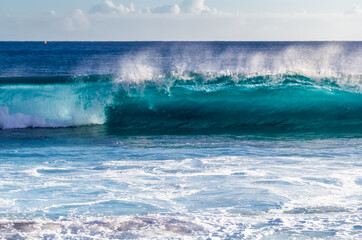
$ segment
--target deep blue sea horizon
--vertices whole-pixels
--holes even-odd
[[[5,239],[362,239],[362,232],[362,42],[46,42],[0,42],[0,238]]]

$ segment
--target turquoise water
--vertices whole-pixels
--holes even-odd
[[[49,43],[45,46],[40,43],[3,43],[0,49],[0,237],[6,239],[251,239],[362,239],[362,177],[362,144],[361,43],[131,43]]]

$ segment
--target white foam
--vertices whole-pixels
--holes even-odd
[[[15,200],[13,199],[8,199],[0,198],[0,206],[1,206],[0,208],[8,208],[15,205]]]
[[[2,86],[5,89],[0,100],[0,129],[36,127],[62,127],[86,125],[97,124],[103,124],[106,119],[104,109],[112,97],[96,91],[103,91],[92,86],[91,87],[80,85],[55,85],[50,86],[46,85],[38,86],[17,85],[15,86]]]
[[[10,238],[19,234],[28,239],[43,238],[51,236],[57,239],[71,238],[84,239],[107,239],[111,238],[152,239],[159,238],[160,235],[167,238],[171,238],[194,239],[195,236],[202,236],[210,230],[210,225],[200,223],[182,216],[146,215],[148,216],[132,216],[110,217],[84,217],[78,218],[74,217],[62,218],[55,220],[38,218],[30,220],[4,220],[0,221],[0,226],[4,227],[4,231],[0,232],[0,237],[6,238]]]
[[[20,113],[16,113],[10,114],[9,112],[9,108],[5,106],[0,106],[0,128],[3,129],[21,128],[34,127],[58,127],[62,126],[62,125],[47,121],[46,119],[39,117]]]
[[[35,167],[37,168],[32,168],[22,171],[29,176],[37,177],[41,177],[42,174],[41,174],[37,171],[42,168],[39,167]]]
[[[119,72],[117,78],[115,78],[115,82],[120,83],[124,89],[128,89],[135,84],[139,86],[143,84],[147,81],[152,81],[150,80],[156,81],[162,77],[162,75],[158,69],[156,68],[155,64],[152,60],[151,56],[156,55],[155,53],[146,52],[142,52],[135,55],[128,55],[124,57],[120,61],[120,67]]]

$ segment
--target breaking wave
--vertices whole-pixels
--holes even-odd
[[[165,44],[124,54],[117,61],[113,56],[107,62],[94,59],[78,68],[75,63],[64,61],[65,66],[42,66],[39,73],[35,65],[28,67],[28,73],[23,73],[16,65],[14,70],[11,66],[0,76],[0,129],[35,127],[67,127],[100,124],[110,125],[129,130],[173,130],[178,129],[231,131],[248,128],[263,127],[278,127],[294,129],[305,129],[336,128],[344,126],[362,128],[362,73],[360,68],[362,61],[360,43],[284,43],[237,43],[219,44],[215,43]]]
[[[349,126],[362,127],[362,112],[361,75],[343,75],[317,78],[294,73],[272,74],[243,74],[227,72],[183,72],[182,74],[173,72],[157,73],[146,67],[146,69],[118,74],[78,76],[32,77],[14,77],[0,78],[1,89],[0,112],[0,125],[1,129],[35,127],[65,127],[98,124],[114,125],[122,129],[132,130],[163,129],[202,129],[235,130],[253,127],[287,127],[295,129]]]

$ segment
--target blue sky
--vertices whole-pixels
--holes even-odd
[[[362,40],[362,0],[216,0],[72,0],[0,0],[0,40],[111,40],[115,41],[152,40],[230,40],[234,41],[263,40]]]

